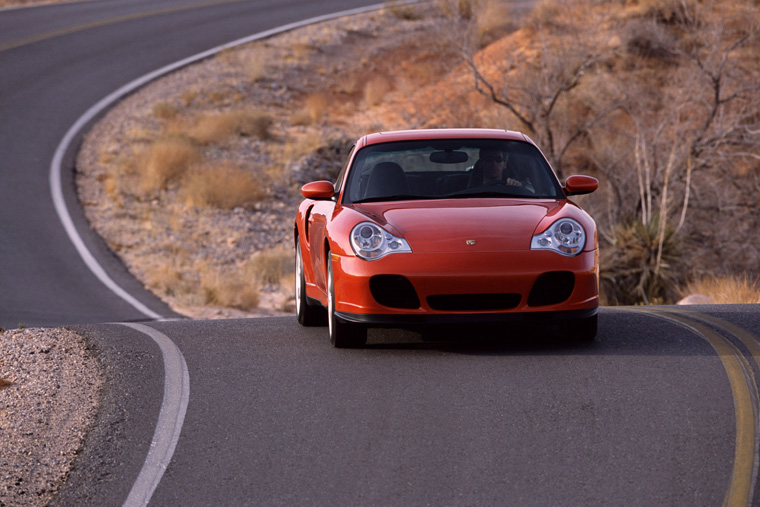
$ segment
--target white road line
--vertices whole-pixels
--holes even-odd
[[[61,182],[62,161],[72,142],[79,132],[100,113],[122,98],[157,78],[191,64],[212,56],[224,50],[315,23],[383,8],[386,4],[376,4],[371,6],[343,11],[336,13],[312,18],[255,34],[212,49],[164,67],[143,76],[123,86],[94,105],[71,126],[57,147],[50,168],[49,183],[54,206],[67,234],[85,263],[100,281],[114,293],[146,316],[157,320],[163,318],[128,293],[112,280],[87,248],[73,223],[64,199]],[[141,470],[124,504],[125,507],[142,507],[147,506],[173,456],[181,431],[188,405],[190,384],[188,370],[184,357],[179,349],[170,338],[154,329],[141,324],[131,323],[119,323],[150,336],[158,345],[162,353],[165,373],[164,394],[157,424],[148,454]]]
[[[146,306],[112,280],[85,245],[74,224],[65,202],[61,183],[62,161],[73,140],[84,127],[99,114],[116,102],[139,88],[164,75],[196,62],[213,56],[223,50],[266,38],[308,25],[341,17],[377,10],[386,6],[386,4],[376,4],[371,6],[347,10],[335,13],[312,18],[258,33],[214,48],[166,66],[143,76],[127,84],[105,97],[85,112],[68,130],[59,144],[50,165],[49,184],[54,206],[67,234],[86,265],[99,280],[116,295],[150,319],[159,320],[163,317]]]
[[[129,323],[123,323],[119,325],[130,327],[151,337],[159,346],[163,357],[164,369],[164,395],[156,427],[148,454],[141,470],[125,502],[123,507],[146,507],[171,460],[181,432],[189,400],[190,385],[188,369],[183,355],[174,342],[165,335],[154,329],[141,324]]]

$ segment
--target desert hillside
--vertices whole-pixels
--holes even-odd
[[[120,104],[89,134],[77,164],[80,198],[93,225],[139,279],[182,312],[204,317],[291,312],[292,222],[301,184],[313,179],[332,178],[340,168],[347,148],[360,134],[385,129],[459,126],[508,128],[525,132],[539,144],[559,175],[588,174],[601,180],[600,191],[578,199],[600,225],[602,292],[606,304],[668,303],[694,291],[710,291],[717,301],[731,279],[737,287],[726,299],[758,302],[757,280],[760,251],[755,196],[760,187],[760,7],[757,2],[676,0],[540,1],[532,12],[509,11],[509,3],[496,0],[438,0],[325,23],[232,50],[156,82]]]

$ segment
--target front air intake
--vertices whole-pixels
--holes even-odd
[[[432,295],[427,297],[428,304],[432,309],[440,311],[496,311],[512,309],[519,305],[521,298],[520,294],[504,293],[498,293],[496,294],[456,294]]]
[[[399,275],[376,275],[371,278],[369,283],[372,296],[381,305],[393,308],[406,309],[416,309],[420,307],[420,301],[412,284],[407,278]]]
[[[571,296],[574,289],[575,277],[574,273],[565,271],[559,271],[544,273],[539,276],[534,284],[529,296],[528,301],[528,306],[544,306],[557,304],[566,300]]]

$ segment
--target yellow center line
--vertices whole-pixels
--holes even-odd
[[[685,312],[663,309],[635,308],[626,310],[663,319],[686,328],[705,339],[717,352],[729,379],[733,397],[735,411],[736,433],[734,461],[729,488],[722,504],[729,507],[748,506],[752,501],[757,465],[756,461],[758,437],[758,392],[752,368],[740,350],[726,338],[715,331],[686,317]]]
[[[716,317],[688,310],[680,313],[690,316],[690,318],[705,321],[725,330],[737,337],[747,348],[756,364],[760,367],[760,339],[748,331],[732,323]]]
[[[0,44],[0,52],[49,39],[95,28],[123,22],[136,20],[161,15],[227,4],[240,3],[248,0],[217,0],[213,1],[185,6],[154,10],[100,20],[51,31]]]

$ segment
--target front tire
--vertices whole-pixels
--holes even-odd
[[[326,317],[324,308],[309,305],[305,290],[305,278],[303,266],[303,260],[300,246],[300,242],[297,238],[295,248],[295,291],[297,318],[299,323],[304,326],[321,326],[325,325]]]
[[[332,264],[329,253],[327,254],[328,285],[328,325],[331,344],[336,348],[357,348],[365,345],[367,337],[367,330],[365,326],[340,322],[336,317],[335,312],[335,288]]]

